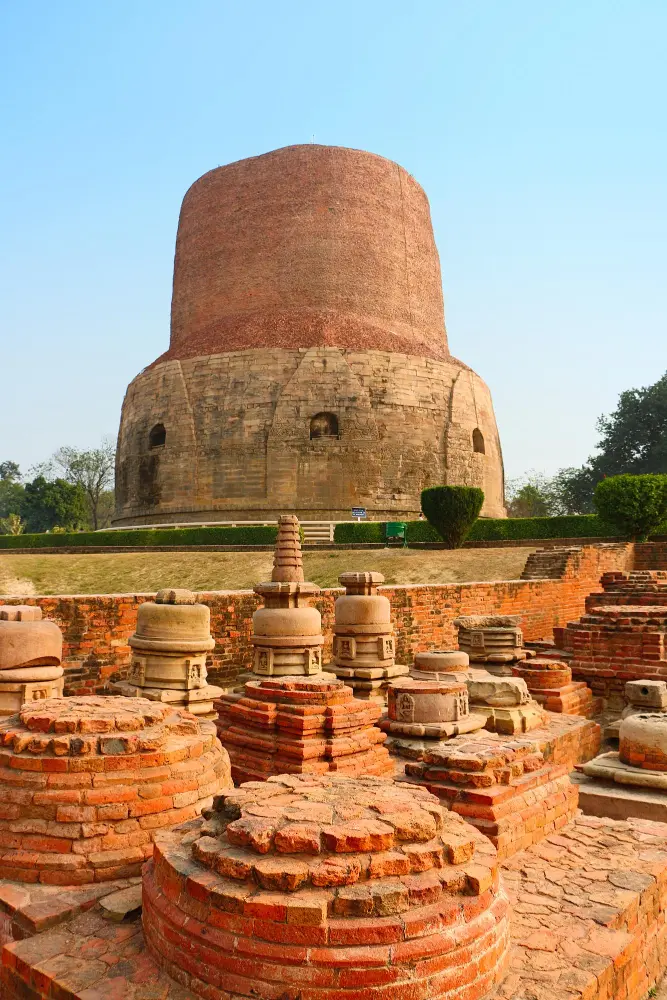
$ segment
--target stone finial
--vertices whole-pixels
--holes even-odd
[[[21,605],[5,605],[0,607],[0,621],[20,621],[24,622],[33,621],[42,621],[42,612],[41,608],[37,606]]]
[[[274,555],[274,562],[271,580],[275,582],[299,583],[305,581],[303,566],[299,526],[298,518],[294,515],[281,515],[278,519],[278,533]]]
[[[184,605],[194,605],[196,602],[195,594],[186,589],[172,589],[166,588],[157,592],[155,599],[155,604]]]

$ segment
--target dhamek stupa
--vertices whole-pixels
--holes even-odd
[[[177,232],[169,349],[131,382],[123,405],[117,452],[115,524],[273,519],[287,509],[306,520],[349,520],[351,506],[365,506],[371,519],[406,519],[418,515],[422,488],[443,483],[481,486],[485,495],[483,516],[504,515],[501,449],[489,390],[478,375],[448,352],[440,268],[426,194],[412,176],[395,163],[364,151],[310,144],[283,148],[211,170],[194,183],[184,198]]]

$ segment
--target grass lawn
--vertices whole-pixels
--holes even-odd
[[[58,594],[131,593],[152,592],[164,587],[185,587],[196,591],[249,589],[258,581],[270,579],[273,554],[269,552],[204,553],[166,552],[142,553],[81,554],[28,554],[0,556],[0,594],[19,596]],[[453,551],[397,549],[308,552],[304,554],[305,578],[323,587],[337,586],[339,574],[345,571],[375,570],[384,573],[387,584],[438,583],[517,579],[523,570],[530,547],[465,549]]]

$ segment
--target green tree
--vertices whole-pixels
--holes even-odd
[[[507,481],[505,495],[508,516],[514,518],[548,516],[553,514],[552,480],[541,473],[533,470],[519,478]]]
[[[612,414],[600,417],[597,424],[601,439],[597,446],[600,454],[589,460],[597,480],[620,474],[667,474],[667,372],[657,382],[650,386],[638,389],[632,389],[621,393],[617,407]]]
[[[27,523],[26,531],[31,532],[41,532],[50,531],[56,526],[72,530],[85,526],[87,519],[87,508],[86,495],[81,486],[72,484],[60,478],[50,481],[39,475],[32,482],[25,484],[25,493],[22,511]]]
[[[595,504],[600,517],[617,528],[621,534],[633,540],[643,541],[658,529],[667,519],[667,475],[645,474],[636,475],[625,474],[603,479],[595,488]]]
[[[113,485],[114,473],[115,448],[111,441],[105,440],[98,449],[80,450],[73,447],[63,447],[54,453],[53,462],[67,482],[82,488],[87,499],[90,521],[94,531],[103,526],[104,522],[110,520],[109,495]]]
[[[20,515],[24,498],[24,488],[20,481],[20,470],[18,465],[11,461],[5,461],[0,464],[0,518],[6,519],[13,515]]]
[[[23,533],[25,525],[21,518],[18,514],[13,513],[5,517],[0,519],[0,534],[13,535],[18,535]]]

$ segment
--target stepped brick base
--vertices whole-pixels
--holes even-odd
[[[548,711],[591,718],[603,709],[598,699],[594,699],[591,691],[584,682],[573,682],[571,669],[567,663],[545,656],[532,658],[527,664],[516,665],[513,669],[514,675],[524,679],[533,698]]]
[[[496,1000],[642,1000],[659,981],[667,964],[666,859],[664,848],[667,826],[635,820],[620,822],[581,816],[545,841],[513,856],[502,868],[502,878],[511,902],[510,917],[511,945],[509,971],[492,997]],[[14,942],[3,949],[0,994],[4,1000],[162,1000],[200,1000],[191,987],[198,973],[181,972],[182,985],[163,972],[144,944],[140,919],[119,925],[108,922],[95,910],[67,919],[36,937]],[[336,1000],[377,1000],[374,991],[386,989],[394,974],[382,964],[379,950],[375,967],[350,968],[359,946],[350,948],[337,976],[349,985],[337,989]],[[290,968],[293,977],[300,972],[305,982],[290,986],[280,985],[273,996],[326,997],[326,988],[313,985],[307,965],[299,958]],[[201,891],[183,859],[168,893],[175,899],[180,886],[193,907]],[[265,937],[255,941],[259,954],[246,956],[247,969],[266,968],[286,946],[273,944]],[[191,940],[192,955],[206,965],[211,952],[194,934]],[[266,935],[267,920],[225,911],[240,929],[254,919]],[[413,938],[413,946],[428,942],[428,913],[434,907],[426,905],[421,937]],[[386,917],[376,920],[379,949],[392,919]],[[410,1000],[438,1000],[437,994],[426,996],[411,987]],[[306,955],[314,946],[297,945]]]
[[[332,674],[322,673],[309,677],[304,676],[256,679],[245,684],[245,695],[239,699],[220,699],[216,704],[220,714],[217,725],[219,738],[230,755],[233,781],[263,780],[272,775],[305,773],[322,774],[332,771],[350,775],[392,775],[394,767],[384,743],[386,736],[375,724],[383,710],[377,703],[355,699],[352,691]]]
[[[144,860],[152,855],[155,831],[190,819],[211,803],[214,794],[230,786],[229,759],[216,738],[214,723],[197,721],[191,714],[142,699],[72,697],[25,704],[20,714],[0,721],[0,878],[28,882],[71,886],[139,875]]]
[[[577,789],[569,780],[567,765],[547,763],[533,742],[527,739],[491,742],[470,737],[457,740],[455,746],[426,754],[422,762],[405,764],[406,781],[421,784],[488,837],[497,849],[499,858],[503,859],[541,840],[571,821],[577,809]]]

